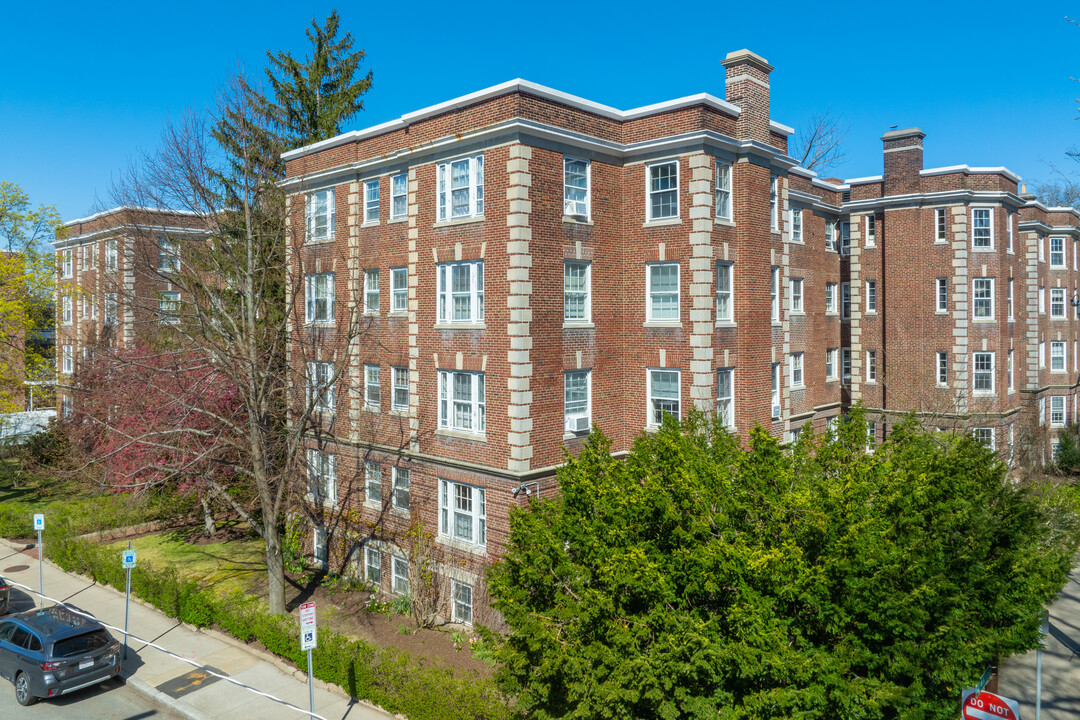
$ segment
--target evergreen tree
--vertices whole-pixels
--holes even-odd
[[[1077,474],[1080,470],[1080,429],[1071,424],[1059,435],[1059,444],[1056,459],[1056,465],[1063,474],[1070,475]]]

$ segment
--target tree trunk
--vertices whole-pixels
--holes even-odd
[[[203,509],[205,530],[208,537],[213,535],[216,530],[216,526],[213,514],[208,500],[205,494],[200,494],[199,498]]]
[[[285,592],[286,586],[280,532],[275,518],[264,518],[264,533],[268,578],[268,600],[270,612],[274,614],[286,614]]]

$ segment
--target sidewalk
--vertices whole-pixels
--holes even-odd
[[[1041,720],[1076,720],[1080,715],[1080,565],[1070,572],[1068,582],[1050,609],[1050,632],[1045,640],[1042,661],[1042,697]],[[1035,718],[1036,652],[1031,651],[1023,655],[1011,657],[999,669],[998,694],[1018,701],[1023,719]]]
[[[185,658],[306,710],[301,712],[199,671],[200,669],[133,639],[121,672],[130,687],[191,720],[246,720],[255,717],[265,720],[308,720],[309,696],[307,674],[268,654],[251,648],[217,631],[193,629],[132,598],[130,606],[129,632]],[[65,572],[47,560],[44,564],[44,594],[88,612],[103,622],[123,629],[125,608],[124,593]],[[329,720],[386,720],[395,717],[367,703],[353,701],[336,688],[315,679],[315,712]],[[0,538],[0,575],[37,590],[39,573],[36,551]],[[34,608],[37,598],[15,586],[12,590],[12,613]],[[122,633],[112,632],[122,642]]]

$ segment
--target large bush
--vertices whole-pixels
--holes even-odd
[[[965,436],[924,433],[913,421],[900,426],[872,455],[865,450],[866,427],[858,416],[840,427],[838,437],[804,438],[787,450],[758,428],[745,449],[723,431],[696,417],[681,426],[673,421],[639,440],[626,460],[612,459],[607,440],[598,433],[558,473],[562,495],[513,513],[506,557],[488,573],[489,591],[513,632],[498,647],[503,687],[535,718],[953,718],[964,686],[974,684],[987,663],[1036,646],[1039,611],[1062,588],[1077,546],[1077,517],[1068,499],[1052,488],[1016,487],[995,455]]]

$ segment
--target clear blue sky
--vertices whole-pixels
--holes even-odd
[[[155,146],[166,118],[212,105],[217,88],[240,67],[261,74],[266,49],[286,49],[299,56],[309,51],[303,29],[314,15],[322,20],[336,5],[375,74],[366,109],[346,129],[360,128],[518,76],[624,110],[703,91],[724,97],[722,58],[728,51],[748,47],[776,66],[772,76],[772,118],[798,128],[811,113],[832,109],[849,125],[846,161],[835,173],[846,178],[881,172],[881,134],[891,126],[919,126],[927,133],[925,165],[1005,165],[1029,182],[1050,177],[1045,161],[1059,161],[1066,149],[1078,146],[1080,82],[1080,31],[1063,18],[1080,10],[1052,0],[1035,2],[829,3],[773,2],[751,17],[732,17],[728,3],[665,5],[635,2],[521,3],[508,2],[430,3],[198,2],[169,3],[8,2],[3,8],[4,42],[0,76],[0,178],[19,183],[38,202],[55,204],[66,220],[88,215],[131,158]]]

